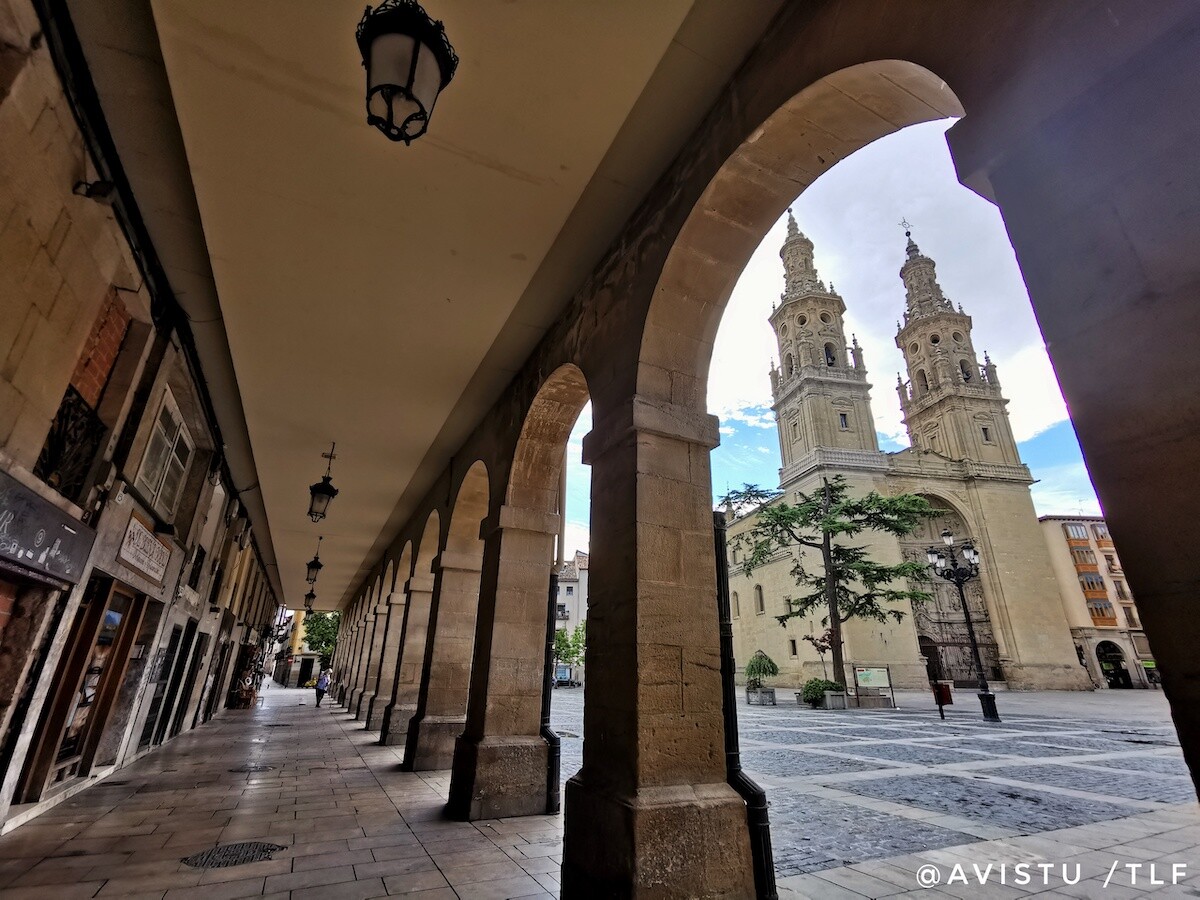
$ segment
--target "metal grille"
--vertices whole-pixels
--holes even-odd
[[[194,868],[221,868],[268,860],[274,852],[286,849],[284,846],[260,842],[242,842],[215,847],[182,859],[183,863]]]
[[[273,766],[261,764],[248,764],[242,766],[229,769],[228,771],[234,773],[245,773],[270,771],[274,769]]]

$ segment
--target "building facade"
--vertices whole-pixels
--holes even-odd
[[[64,92],[31,7],[6,3],[0,11],[0,44],[6,49],[0,72],[0,366],[0,830],[9,829],[224,709],[242,672],[256,673],[275,611],[274,592],[228,473],[203,380],[198,373],[187,327],[153,284],[108,199],[113,186],[98,174],[96,159],[76,120],[73,100]]]
[[[924,561],[926,548],[939,544],[943,530],[972,541],[981,554],[981,576],[964,587],[988,680],[1015,689],[1085,689],[1090,685],[1076,663],[1069,629],[1056,600],[1058,589],[1028,489],[1033,480],[1018,454],[995,364],[974,350],[971,317],[947,299],[936,279],[935,264],[909,236],[901,275],[907,302],[895,340],[905,359],[908,377],[896,386],[912,446],[893,454],[879,450],[863,348],[844,329],[845,300],[820,280],[814,263],[813,246],[789,214],[788,235],[781,250],[786,288],[770,319],[778,341],[780,368],[772,368],[771,380],[782,461],[779,484],[785,498],[817,490],[825,479],[844,476],[853,493],[920,494],[939,512],[918,531],[902,539],[866,532],[862,538],[879,562]],[[935,579],[936,584],[916,585],[932,593],[932,600],[908,610],[901,623],[852,620],[842,626],[848,683],[853,683],[853,666],[887,667],[897,687],[922,687],[932,680],[951,680],[966,687],[977,679],[960,600],[954,585]],[[795,684],[832,673],[810,640],[825,632],[820,613],[778,624],[796,587],[790,573],[796,557],[784,552],[748,576],[738,567],[737,541],[753,524],[753,515],[734,521],[728,529],[736,657],[743,661],[760,648],[781,665],[780,683]]]
[[[1159,683],[1157,667],[1141,624],[1140,615],[1104,518],[1083,516],[1044,516],[1039,519],[1058,583],[1064,612],[1071,630],[1080,664],[1086,668],[1091,679],[1098,688],[1147,688]]]

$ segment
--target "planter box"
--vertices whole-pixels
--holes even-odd
[[[848,709],[847,698],[846,692],[833,691],[824,691],[824,709]]]
[[[777,705],[775,692],[775,688],[762,688],[755,690],[747,688],[746,693],[747,703],[753,705]]]

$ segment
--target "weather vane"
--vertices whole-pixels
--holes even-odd
[[[901,227],[905,229],[906,236],[910,235],[911,225],[906,219],[907,218],[903,218],[899,224]]]

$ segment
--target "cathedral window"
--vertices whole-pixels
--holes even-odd
[[[918,390],[920,394],[926,394],[929,390],[929,385],[928,378],[924,370],[921,369],[916,372]]]
[[[788,376],[791,376],[795,371],[795,364],[793,355],[789,352],[785,358],[785,371]]]
[[[982,439],[984,443],[992,443],[989,427],[985,426],[981,426]]]
[[[837,358],[835,349],[832,343],[827,343],[824,349],[826,366],[833,366],[837,365]]]
[[[789,652],[791,657],[794,658],[798,657],[798,648],[796,639],[789,639]]]
[[[845,413],[839,413],[839,426],[841,430],[849,430],[848,415]]]
[[[824,312],[820,314],[820,319],[822,323],[827,324],[832,324],[832,318],[828,312]]]
[[[792,426],[792,433],[793,439],[799,439],[799,434],[798,423],[793,421]]]
[[[754,589],[755,601],[755,610],[756,614],[761,615],[765,613],[765,602],[762,587],[759,585],[755,585]]]
[[[960,369],[964,383],[969,383],[972,379],[972,373],[967,361],[964,359],[960,361]]]
[[[932,334],[929,339],[931,344],[936,346],[936,345],[940,344],[940,335],[936,334]]]
[[[798,326],[803,327],[807,324],[807,317],[804,315],[800,315],[797,320]]]
[[[731,594],[731,610],[733,618],[738,618],[740,615],[740,608],[739,597],[736,591]]]
[[[959,344],[963,343],[964,339],[963,335],[958,331],[952,333],[952,338],[954,342]]]

